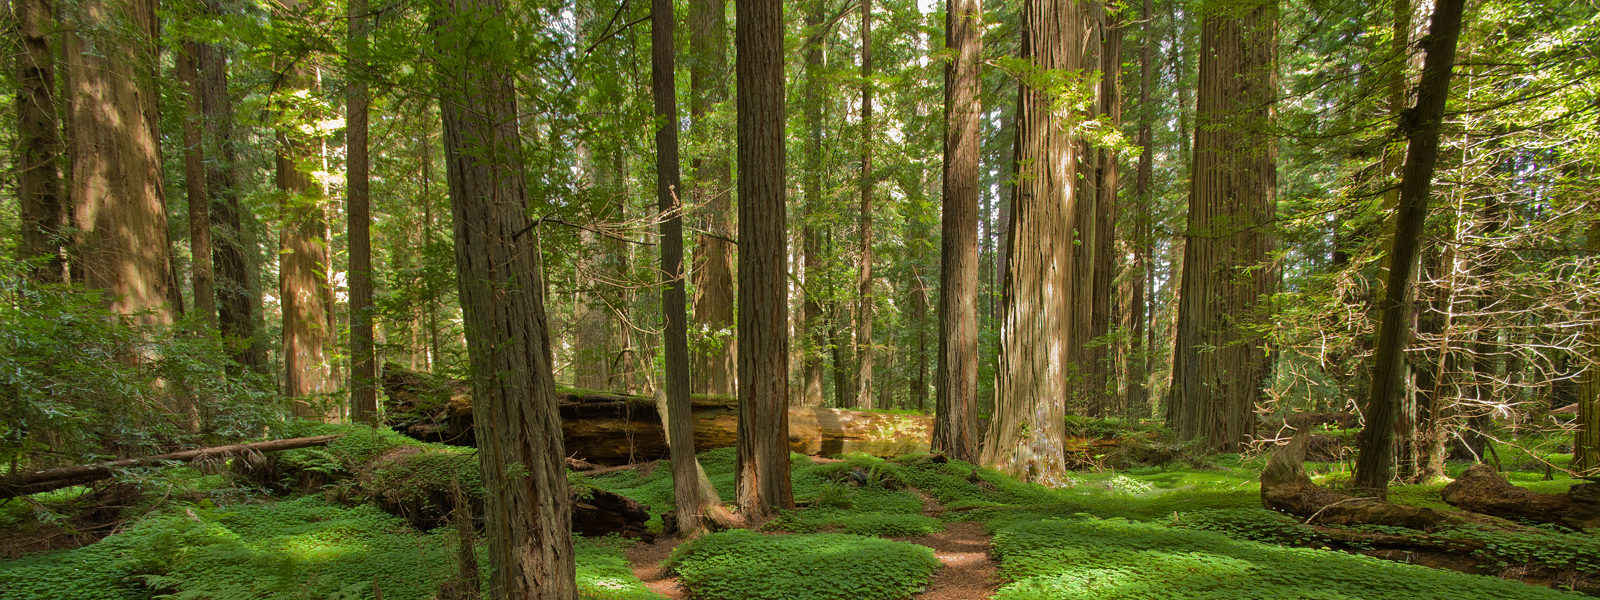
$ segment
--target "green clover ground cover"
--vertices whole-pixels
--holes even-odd
[[[815,534],[763,535],[747,530],[733,530],[710,534],[675,550],[671,562],[681,581],[703,600],[899,600],[921,591],[941,564],[927,547],[850,534]]]

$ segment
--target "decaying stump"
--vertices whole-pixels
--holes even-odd
[[[1447,520],[1447,516],[1434,510],[1394,504],[1373,498],[1356,497],[1319,486],[1313,483],[1304,471],[1308,434],[1303,428],[1294,435],[1289,443],[1275,452],[1261,478],[1261,495],[1263,506],[1303,518],[1309,523],[1324,525],[1347,525],[1368,524],[1404,527],[1421,530],[1429,530]]]
[[[568,456],[601,465],[618,465],[669,458],[670,453],[654,398],[585,390],[556,390]],[[790,444],[792,451],[810,455],[829,455],[855,451],[881,456],[893,456],[915,451],[926,451],[931,437],[932,417],[820,408],[789,407]],[[392,422],[396,429],[419,440],[472,445],[472,406],[469,392],[454,383],[390,363],[385,369],[385,391],[392,400],[387,412],[405,416]],[[737,400],[732,396],[694,395],[691,402],[696,450],[701,451],[735,446],[737,426]]]
[[[1566,494],[1551,494],[1535,492],[1514,485],[1488,465],[1475,464],[1460,477],[1442,490],[1441,497],[1446,503],[1464,510],[1496,516],[1520,518],[1531,521],[1556,524],[1575,529],[1600,528],[1600,483],[1574,484]]]

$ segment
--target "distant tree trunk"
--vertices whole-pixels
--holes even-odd
[[[912,369],[908,406],[914,403],[918,411],[926,410],[928,397],[928,325],[927,321],[928,311],[928,286],[919,272],[913,277],[911,295],[912,312],[911,319],[915,326],[916,346],[915,363]]]
[[[227,88],[227,58],[222,48],[202,44],[197,54],[200,83],[199,92],[207,145],[206,188],[211,204],[211,224],[217,235],[213,240],[213,263],[215,267],[219,333],[229,342],[231,358],[241,365],[254,368],[262,363],[255,339],[255,302],[259,296],[258,279],[249,272],[253,266],[245,251],[245,232],[242,218],[243,210],[234,181],[235,149],[232,142],[233,106]],[[208,3],[214,15],[221,15],[214,2]]]
[[[537,235],[528,216],[512,72],[495,61],[510,52],[512,19],[497,0],[451,0],[435,14],[436,41],[441,57],[438,72],[454,230],[457,279],[471,366],[476,438],[487,497],[485,510],[491,577],[489,598],[573,600],[577,599],[571,529],[571,504],[566,477],[564,443],[555,395]]]
[[[1579,428],[1574,440],[1573,470],[1581,474],[1594,475],[1600,474],[1600,368],[1591,363],[1580,387],[1577,421]],[[1587,308],[1591,321],[1585,331],[1586,342],[1591,348],[1600,346],[1600,299],[1590,298]],[[1591,219],[1587,232],[1587,247],[1592,254],[1600,254],[1600,202],[1593,202]]]
[[[1111,303],[1116,263],[1117,194],[1119,187],[1119,155],[1112,148],[1096,148],[1099,157],[1094,189],[1097,194],[1093,266],[1093,286],[1090,305],[1090,340],[1104,339],[1111,331],[1112,316]],[[1122,125],[1121,72],[1121,44],[1123,36],[1121,17],[1102,10],[1103,33],[1099,69],[1102,73],[1100,96],[1100,112],[1108,119],[1112,130],[1120,130]],[[1088,354],[1088,387],[1090,416],[1120,415],[1123,411],[1116,403],[1111,345],[1103,343],[1090,347]]]
[[[833,371],[835,405],[839,408],[854,408],[857,397],[851,385],[850,368],[850,351],[848,334],[840,328],[848,319],[848,312],[839,301],[832,303],[830,312],[832,317],[829,322],[828,341],[831,351]]]
[[[1062,286],[1068,295],[1068,304],[1067,361],[1068,398],[1066,410],[1069,414],[1099,416],[1099,397],[1091,392],[1097,374],[1094,366],[1095,350],[1087,344],[1094,337],[1096,293],[1099,289],[1095,282],[1101,210],[1098,191],[1101,158],[1099,150],[1091,140],[1079,136],[1072,141],[1077,147],[1077,176],[1072,180],[1076,190],[1072,217],[1073,229],[1070,249],[1073,277]],[[1085,35],[1077,68],[1085,73],[1089,103],[1086,120],[1103,116],[1103,79],[1092,75],[1100,71],[1103,48],[1104,3],[1099,0],[1082,0],[1075,5]]]
[[[347,239],[349,257],[350,359],[351,420],[360,423],[375,423],[377,415],[376,387],[377,366],[374,348],[373,305],[370,225],[368,134],[368,113],[370,102],[365,78],[368,31],[370,24],[366,0],[350,0],[348,8],[349,61],[347,71],[346,145]]]
[[[1493,248],[1480,248],[1473,270],[1480,289],[1474,293],[1475,311],[1479,315],[1472,352],[1473,357],[1472,402],[1467,403],[1466,427],[1460,433],[1461,442],[1467,452],[1461,458],[1476,461],[1484,461],[1487,441],[1486,433],[1492,424],[1489,407],[1494,401],[1497,365],[1500,348],[1498,340],[1501,331],[1492,324],[1491,314],[1497,301],[1490,285],[1500,266]],[[1480,237],[1491,240],[1500,234],[1506,217],[1504,205],[1496,195],[1488,195],[1482,207]]]
[[[18,246],[19,258],[26,260],[43,258],[44,263],[34,272],[39,280],[49,282],[65,282],[67,277],[62,235],[70,224],[67,199],[62,189],[61,160],[63,152],[62,128],[57,114],[58,100],[55,59],[52,41],[59,29],[52,0],[14,0],[13,10],[22,51],[16,58],[18,139],[16,166],[18,173],[18,197],[21,221],[21,242]]]
[[[691,0],[689,22],[691,33],[690,46],[691,112],[696,139],[712,148],[711,153],[694,158],[695,193],[703,208],[707,230],[712,233],[698,236],[699,251],[694,272],[696,292],[694,309],[696,321],[711,330],[731,332],[734,328],[734,245],[727,240],[733,233],[729,217],[732,212],[732,184],[729,160],[722,130],[713,132],[710,111],[727,101],[726,0]],[[696,355],[694,390],[700,393],[733,395],[736,369],[737,337],[726,334],[716,350]]]
[[[795,507],[789,470],[788,424],[786,235],[784,119],[783,6],[780,0],[737,0],[736,57],[739,195],[738,327],[742,350],[738,355],[738,394],[740,415],[737,432],[736,501],[745,520],[758,523],[774,515],[776,510]]]
[[[202,126],[204,118],[198,72],[199,53],[211,50],[199,42],[188,41],[182,43],[176,53],[176,70],[184,89],[185,110],[182,128],[185,178],[188,209],[191,258],[191,277],[195,310],[207,327],[215,329],[218,324],[214,289],[214,272],[212,264],[211,222],[204,164],[205,156]]]
[[[857,282],[857,362],[858,370],[856,407],[869,410],[873,407],[872,387],[874,350],[873,345],[873,232],[872,199],[875,180],[872,163],[873,127],[873,67],[871,41],[872,0],[861,0],[861,72],[862,82],[860,112],[862,134],[861,159],[859,186],[860,194],[859,257],[859,276]]]
[[[1078,146],[1068,134],[1076,116],[1056,109],[1053,94],[1027,81],[1019,88],[1011,222],[1009,227],[1003,312],[995,405],[980,462],[1029,481],[1057,482],[1066,472],[1061,446],[1064,435],[1065,402],[1068,395],[1068,329],[1075,307],[1069,306],[1063,287],[1075,281],[1072,248],[1073,216],[1080,198],[1075,184]],[[1020,56],[1042,70],[1080,69],[1083,23],[1075,0],[1026,0],[1022,6]]]
[[[802,406],[820,406],[824,403],[823,352],[829,344],[824,324],[821,290],[825,280],[821,254],[821,237],[813,220],[822,209],[823,169],[822,162],[823,100],[821,93],[824,9],[824,0],[810,0],[806,18],[805,80],[803,109],[807,132],[804,160],[806,165],[804,178],[805,214],[802,224],[804,302],[802,306],[803,356],[802,361],[803,381]]]
[[[320,413],[304,398],[331,391],[332,376],[327,353],[332,343],[325,265],[328,259],[326,233],[328,229],[323,205],[325,192],[309,173],[301,170],[301,164],[310,161],[313,152],[308,142],[299,138],[299,134],[286,111],[278,125],[275,184],[281,195],[280,205],[283,221],[280,237],[279,280],[283,338],[282,357],[284,366],[283,395],[291,399],[294,416],[305,418],[325,418],[333,416]],[[281,73],[285,85],[292,89],[310,87],[310,77],[304,66],[294,64]]]
[[[980,95],[982,11],[981,0],[946,0],[946,48],[954,55],[945,66],[945,114],[942,204],[941,277],[938,319],[940,329],[936,384],[936,416],[932,450],[972,463],[978,459],[977,407],[979,335],[977,315],[978,287],[979,157],[981,148]]]
[[[1127,270],[1133,276],[1124,278],[1130,288],[1128,305],[1125,311],[1125,328],[1132,333],[1129,337],[1125,387],[1127,391],[1124,403],[1127,417],[1140,418],[1151,415],[1146,365],[1149,348],[1144,343],[1148,309],[1146,299],[1145,274],[1149,267],[1149,236],[1150,206],[1153,201],[1153,122],[1156,114],[1151,105],[1151,89],[1154,83],[1153,75],[1155,39],[1154,12],[1151,0],[1143,0],[1143,39],[1141,43],[1140,80],[1138,103],[1138,143],[1141,149],[1136,172],[1135,204],[1123,205],[1133,216],[1133,238],[1130,242],[1132,261]]]
[[[1433,172],[1437,161],[1440,133],[1463,11],[1464,0],[1440,0],[1436,5],[1426,41],[1427,55],[1418,89],[1417,106],[1400,124],[1408,139],[1407,157],[1401,186],[1395,236],[1384,300],[1380,308],[1382,318],[1374,356],[1374,367],[1365,426],[1360,434],[1360,446],[1353,485],[1384,497],[1391,476],[1394,449],[1392,443],[1405,364],[1403,353],[1411,336],[1409,293],[1415,282],[1415,268],[1430,198]]]
[[[652,84],[655,115],[660,126],[655,130],[657,183],[657,192],[660,210],[662,305],[664,316],[665,394],[667,401],[667,434],[671,458],[674,495],[680,532],[700,531],[704,508],[699,487],[699,466],[696,458],[690,396],[691,377],[688,345],[685,276],[682,266],[683,258],[682,204],[678,197],[680,186],[675,71],[675,16],[672,0],[652,0]]]
[[[1262,339],[1246,326],[1264,318],[1264,296],[1270,293],[1276,278],[1267,263],[1273,240],[1270,229],[1276,206],[1275,152],[1268,124],[1275,91],[1276,3],[1255,6],[1241,17],[1207,13],[1202,25],[1200,73],[1192,175],[1179,302],[1168,421],[1182,439],[1204,439],[1214,450],[1237,451],[1255,432],[1255,409],[1270,369]]]
[[[83,279],[88,287],[105,291],[109,309],[116,313],[136,315],[142,325],[169,325],[179,307],[172,300],[173,285],[157,122],[158,117],[154,76],[157,34],[155,1],[147,0],[85,0],[68,7],[67,64],[72,163],[71,192]],[[102,52],[95,48],[117,48],[116,52]]]

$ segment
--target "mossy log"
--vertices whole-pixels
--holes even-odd
[[[183,451],[83,465],[79,465],[0,477],[0,500],[109,479],[122,469],[152,466],[173,462],[190,462],[204,459],[264,453],[324,445],[342,436],[338,435],[320,436],[228,445]]]
[[[590,390],[565,389],[557,391],[567,455],[599,465],[615,465],[669,458],[670,454],[654,399],[649,397]],[[821,408],[789,407],[790,446],[794,452],[812,455],[828,455],[857,451],[879,456],[891,456],[928,449],[933,417]],[[396,429],[416,439],[464,445],[473,444],[471,397],[465,385],[389,364],[383,378],[391,415],[402,415],[391,420]],[[691,403],[697,452],[736,445],[737,401],[732,396],[694,395]]]
[[[1303,470],[1309,436],[1303,428],[1294,435],[1289,443],[1275,452],[1261,478],[1261,499],[1264,507],[1297,516],[1312,524],[1345,526],[1365,524],[1403,527],[1427,531],[1447,521],[1447,516],[1435,510],[1395,504],[1378,499],[1353,496],[1315,485]]]
[[[1441,497],[1446,503],[1464,510],[1496,516],[1560,525],[1574,529],[1600,529],[1600,483],[1587,483],[1572,486],[1567,493],[1555,494],[1534,492],[1514,485],[1488,465],[1476,464],[1471,467],[1459,478],[1441,490]]]

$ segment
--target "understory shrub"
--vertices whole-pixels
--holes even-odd
[[[763,535],[746,530],[732,530],[708,535],[674,550],[670,565],[696,597],[705,600],[897,600],[907,598],[922,590],[941,564],[927,547],[850,534],[815,534]]]

